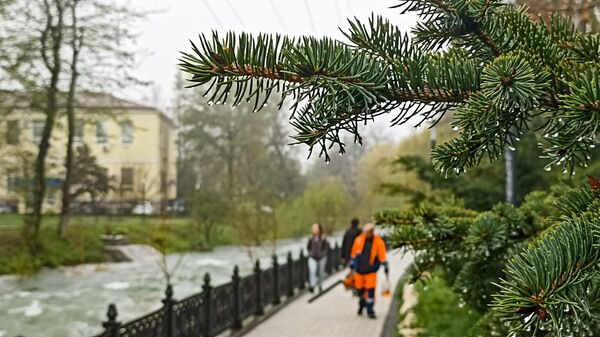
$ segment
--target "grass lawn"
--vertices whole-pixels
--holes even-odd
[[[40,233],[40,239],[43,249],[42,253],[35,257],[31,256],[21,235],[23,224],[23,215],[3,214],[0,217],[0,274],[30,274],[38,270],[42,267],[53,267],[103,261],[103,247],[100,236],[107,233],[124,234],[128,236],[130,243],[151,245],[157,248],[168,252],[205,250],[206,246],[202,240],[202,236],[195,232],[188,218],[165,218],[130,216],[76,216],[71,219],[67,240],[59,240],[56,234],[57,230],[58,216],[49,215],[44,217]],[[228,231],[224,229],[215,244],[226,244],[232,242]]]

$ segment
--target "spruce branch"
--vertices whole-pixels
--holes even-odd
[[[451,109],[455,112],[454,126],[461,132],[458,138],[437,148],[433,154],[436,169],[446,175],[465,172],[485,158],[493,160],[499,157],[505,146],[518,147],[520,135],[530,127],[530,120],[537,115],[546,121],[545,139],[541,146],[551,165],[558,164],[564,171],[573,173],[575,167],[588,165],[591,149],[598,144],[599,72],[600,38],[596,35],[583,35],[575,30],[571,21],[553,15],[548,22],[532,20],[525,9],[504,5],[498,0],[401,0],[397,6],[403,13],[415,11],[424,21],[407,35],[381,17],[373,17],[364,24],[356,19],[349,21],[349,29],[343,32],[348,42],[321,39],[228,33],[223,39],[215,33],[211,37],[201,36],[199,44],[192,44],[192,52],[183,54],[180,67],[191,76],[192,85],[212,83],[208,93],[214,102],[238,104],[243,100],[253,101],[255,110],[260,110],[271,94],[281,94],[280,108],[290,98],[293,113],[291,122],[296,131],[295,140],[308,146],[326,157],[334,146],[343,154],[345,145],[341,138],[346,133],[352,134],[356,142],[361,143],[360,128],[377,116],[394,112],[393,126],[416,120],[416,126],[438,119]]]
[[[598,276],[598,263],[600,256],[597,248],[598,240],[594,229],[599,219],[593,214],[568,221],[553,229],[531,247],[510,259],[506,268],[507,278],[500,282],[500,293],[495,295],[493,307],[498,315],[507,321],[520,323],[514,326],[518,329],[532,329],[537,330],[544,327],[545,322],[550,321],[556,331],[560,330],[560,321],[567,316],[571,316],[574,310],[578,313],[578,322],[590,314],[590,304],[588,300],[588,292],[593,280]]]

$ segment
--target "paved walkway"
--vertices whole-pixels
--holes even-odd
[[[300,337],[380,337],[384,323],[391,304],[391,298],[381,298],[379,289],[377,290],[375,310],[378,316],[376,320],[372,320],[364,316],[358,317],[356,312],[358,308],[357,299],[353,296],[340,285],[310,304],[306,303],[312,294],[305,294],[248,333],[244,337],[271,337],[275,336]],[[390,281],[393,288],[412,259],[408,254],[403,257],[401,253],[389,252],[388,257],[390,261]],[[342,271],[328,279],[325,283],[325,287],[344,277],[347,271]],[[380,272],[379,285],[381,284],[384,272]]]

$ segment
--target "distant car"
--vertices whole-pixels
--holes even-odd
[[[17,213],[18,209],[18,201],[0,201],[0,214],[13,213]]]
[[[0,214],[11,213],[15,212],[14,211],[13,208],[12,208],[8,205],[4,204],[0,204]]]
[[[137,204],[132,210],[132,214],[137,215],[148,215],[155,214],[155,209],[153,205],[148,201],[145,201],[145,202]]]
[[[177,200],[172,200],[168,202],[166,209],[167,212],[171,214],[178,215],[183,215],[187,214],[188,211],[185,200],[179,199],[175,199]]]

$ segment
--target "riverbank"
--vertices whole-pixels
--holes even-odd
[[[49,337],[89,337],[102,332],[102,323],[106,318],[106,311],[109,303],[115,303],[119,311],[119,319],[124,322],[141,316],[161,307],[165,289],[165,278],[157,261],[147,259],[133,262],[117,263],[85,264],[77,266],[43,270],[30,277],[0,276],[0,325],[0,336],[11,337],[20,335],[30,337],[40,336]],[[305,245],[305,239],[271,241],[262,247],[220,246],[209,252],[194,252],[183,254],[170,254],[167,258],[167,264],[173,273],[171,281],[174,285],[175,299],[181,299],[201,291],[205,273],[210,273],[213,285],[219,285],[230,281],[234,266],[238,265],[242,276],[252,274],[254,265],[249,257],[258,258],[263,268],[268,268],[271,264],[271,254],[278,252],[279,261],[284,261],[289,251],[295,260]],[[339,242],[339,238],[334,238],[331,243]]]
[[[167,218],[124,216],[117,217],[101,216],[83,216],[73,217],[68,232],[67,239],[61,240],[57,238],[56,231],[58,216],[45,216],[40,231],[40,241],[43,248],[42,253],[32,257],[22,236],[23,217],[19,215],[0,215],[0,274],[9,274],[30,275],[45,267],[50,268],[100,262],[104,261],[104,246],[100,236],[104,234],[122,234],[127,236],[129,243],[150,245],[157,249],[168,253],[185,252],[196,252],[208,250],[212,248],[202,241],[202,236],[195,233],[188,218]],[[219,236],[215,238],[213,245],[223,245],[236,243],[232,234],[224,227]]]
[[[190,218],[173,218],[130,216],[74,216],[71,220],[66,239],[61,241],[56,235],[59,216],[49,215],[45,216],[40,230],[40,241],[44,251],[36,256],[31,255],[22,236],[23,216],[10,214],[0,214],[0,275],[12,274],[23,275],[32,275],[44,268],[56,268],[62,266],[71,266],[89,263],[98,263],[107,261],[101,236],[105,234],[120,234],[126,236],[130,244],[149,245],[158,250],[167,254],[210,251],[215,247],[229,245],[242,245],[247,242],[237,234],[233,227],[225,225],[219,226],[211,243],[205,242],[203,233],[195,226]],[[293,239],[298,237],[297,232],[282,225],[277,231],[279,239]],[[258,243],[274,240],[273,235],[265,234],[262,240],[257,236]],[[309,226],[305,234],[308,235]]]

